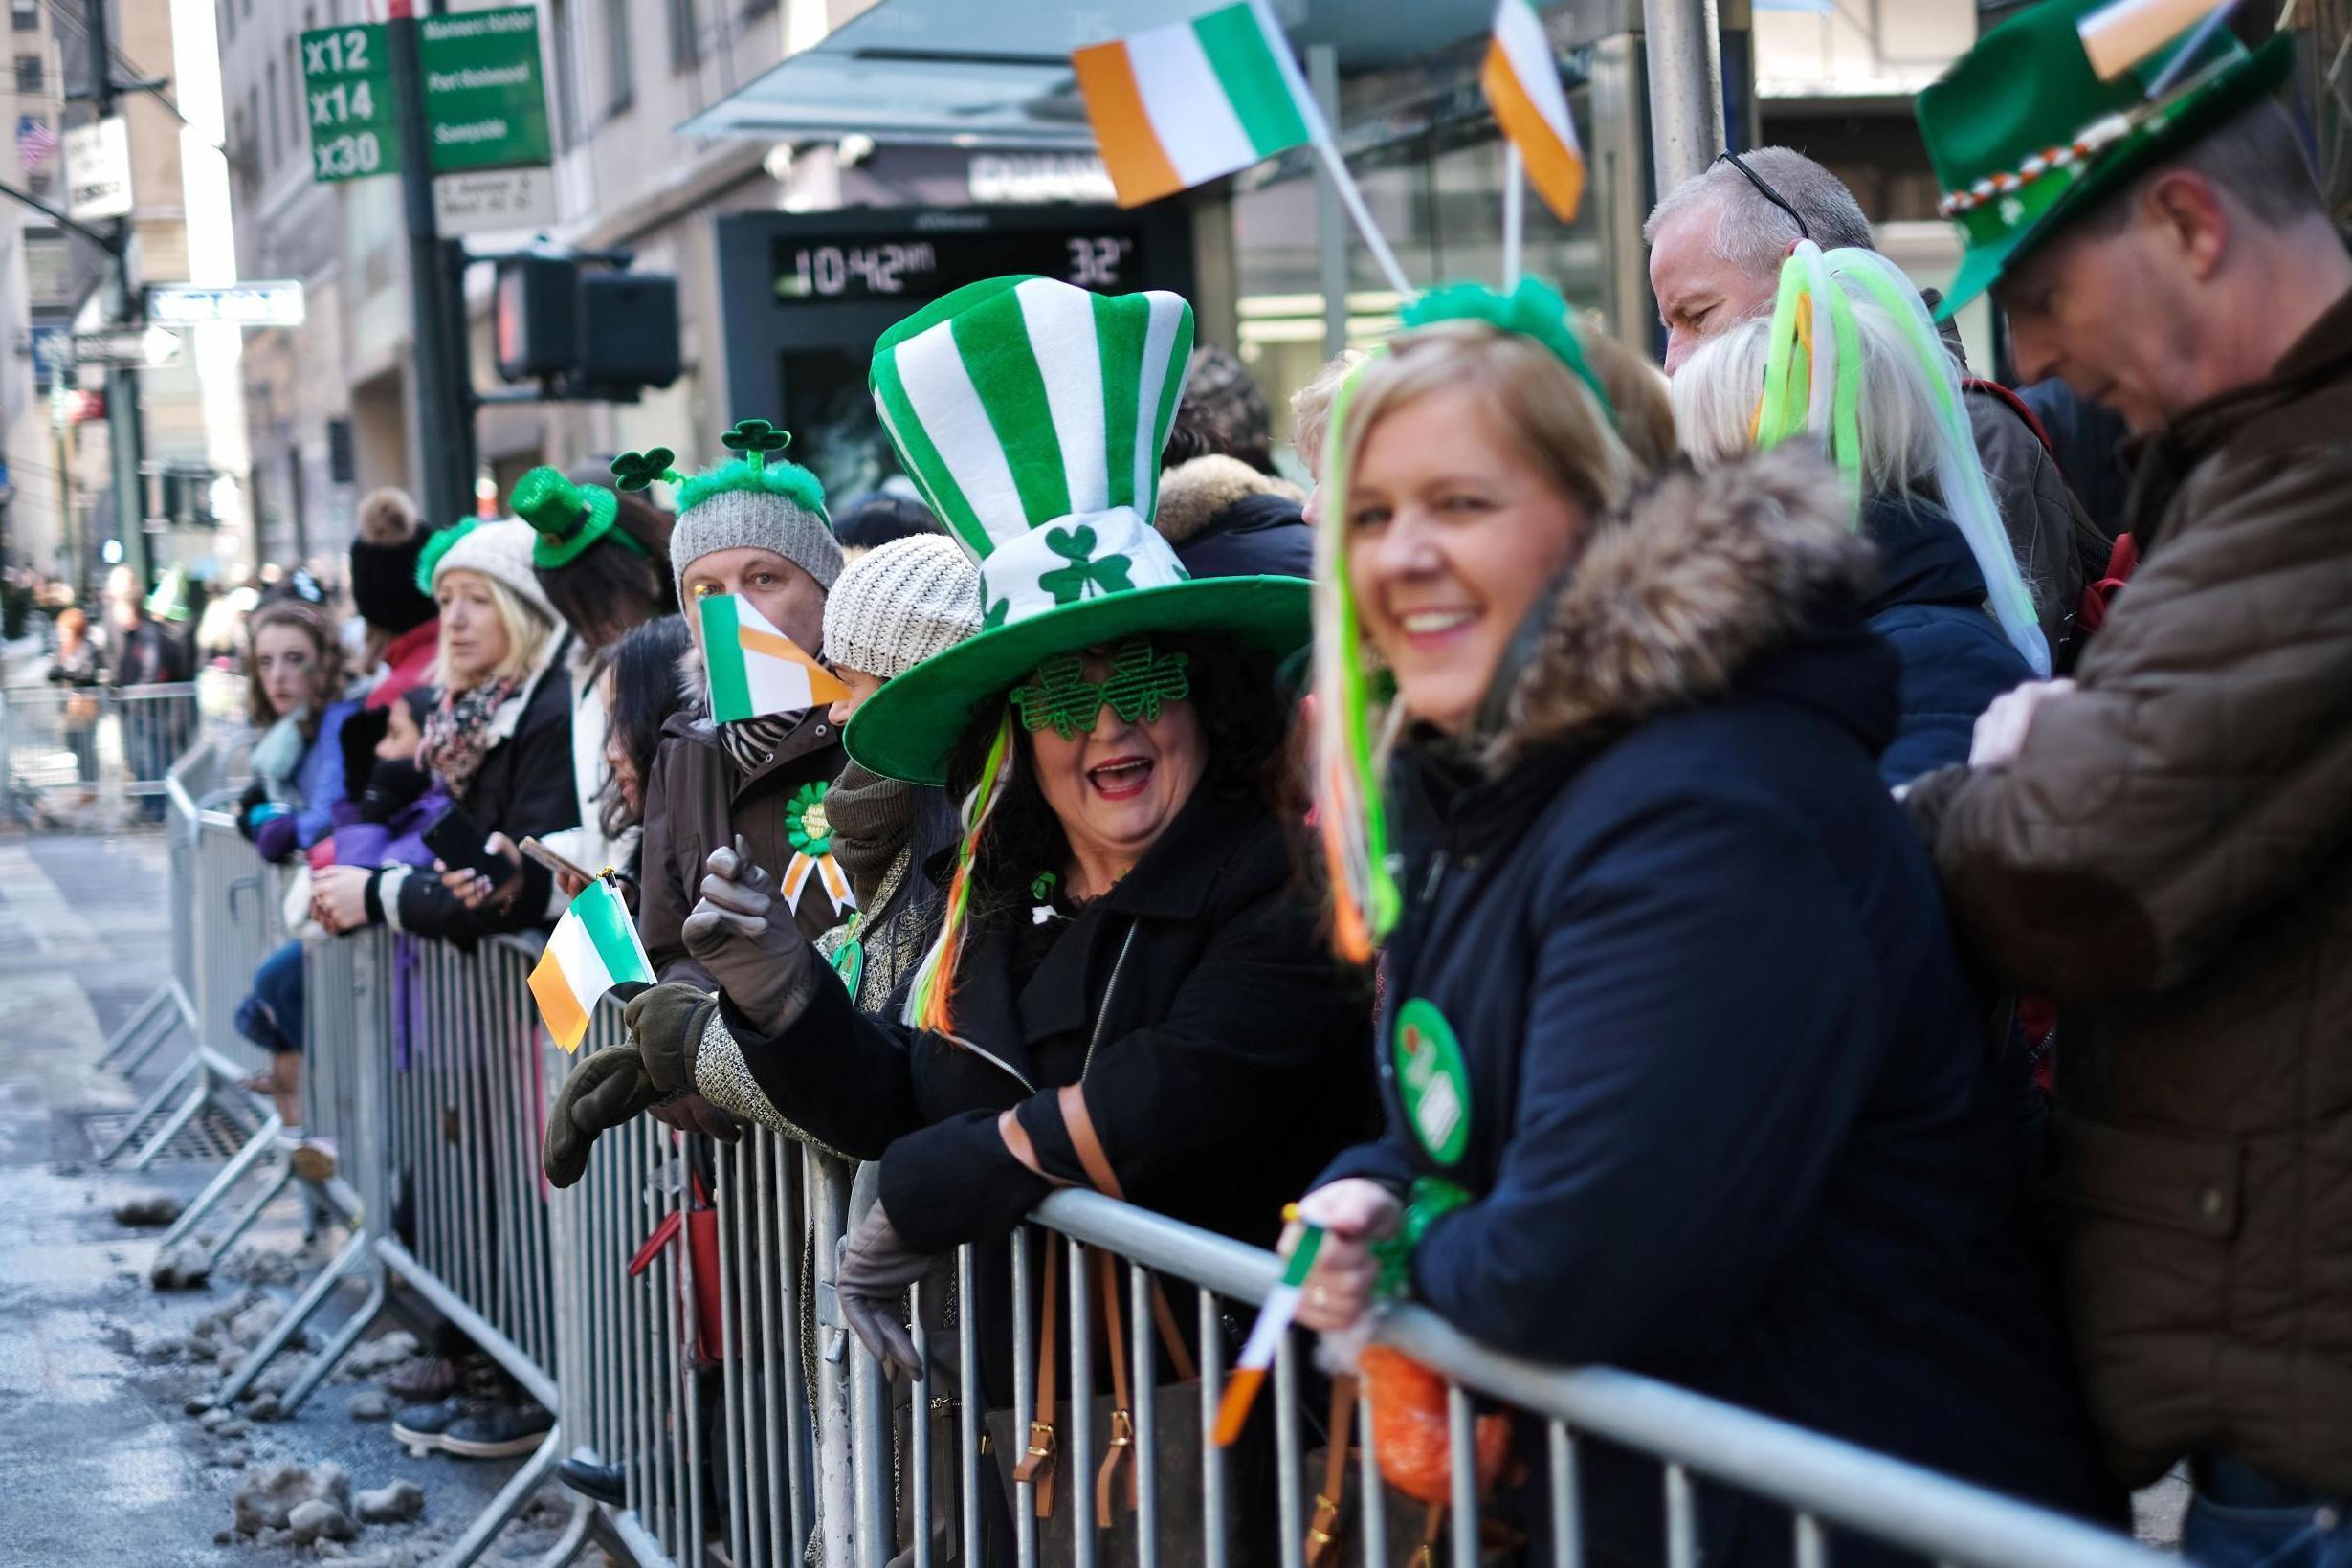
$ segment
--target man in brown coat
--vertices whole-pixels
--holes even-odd
[[[2278,49],[2249,55],[2226,33],[2164,40],[2144,67],[2102,81],[2076,23],[2097,0],[2056,0],[1986,35],[1919,104],[1931,157],[1970,245],[1954,296],[1993,287],[2025,377],[2055,376],[2123,414],[2134,431],[2135,485],[2127,512],[2142,563],[2071,681],[2021,687],[1981,719],[1970,765],[1920,780],[1906,802],[1931,841],[1956,919],[2007,983],[2057,998],[2071,1022],[2057,1063],[2054,1171],[2080,1369],[2119,1478],[2141,1486],[2186,1455],[2197,1489],[2184,1551],[2199,1563],[2335,1563],[2352,1545],[2352,264],[2329,226],[2287,117],[2267,99],[2285,71]]]

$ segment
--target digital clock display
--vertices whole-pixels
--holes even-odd
[[[1099,291],[1124,291],[1140,285],[1142,256],[1138,231],[1104,228],[1077,233],[1065,231],[947,232],[926,234],[777,237],[772,243],[772,290],[778,301],[797,303],[935,298],[966,284],[1004,275],[1035,274]]]

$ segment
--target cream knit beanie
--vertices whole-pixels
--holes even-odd
[[[886,680],[979,631],[982,616],[978,568],[962,547],[945,535],[923,535],[891,541],[859,558],[841,572],[826,602],[823,630],[825,655],[830,661]]]
[[[470,570],[500,583],[552,628],[563,623],[540,585],[532,563],[532,547],[539,535],[529,524],[512,519],[468,524],[443,533],[454,535],[449,543],[434,553],[438,536],[427,545],[428,591],[436,593],[441,577],[453,570]]]

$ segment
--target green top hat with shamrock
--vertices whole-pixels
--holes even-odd
[[[1940,210],[1960,227],[1966,250],[1938,314],[1945,318],[1999,281],[2010,265],[2145,169],[2184,149],[2279,88],[2292,65],[2292,38],[2282,34],[2251,54],[2220,24],[2211,3],[2167,5],[2159,0],[2047,0],[1987,33],[1917,100],[1922,137],[1942,190]],[[2187,18],[2176,32],[2160,19]]]
[[[528,470],[517,482],[509,500],[514,514],[535,530],[531,563],[540,570],[557,570],[574,562],[601,540],[607,540],[643,556],[645,547],[625,530],[616,530],[617,497],[612,490],[598,484],[577,484],[553,467],[543,466]]]
[[[894,677],[860,706],[844,738],[854,758],[876,773],[920,784],[944,784],[951,753],[967,726],[1049,658],[1152,631],[1209,632],[1280,654],[1304,644],[1310,629],[1310,585],[1300,578],[1190,578],[1153,524],[1162,451],[1182,392],[1194,332],[1189,304],[1165,291],[1104,297],[1042,276],[1004,276],[951,292],[889,330],[878,340],[870,381],[882,422],[907,473],[980,568],[983,630]]]

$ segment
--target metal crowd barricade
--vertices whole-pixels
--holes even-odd
[[[197,939],[192,915],[195,887],[197,800],[228,783],[222,757],[209,740],[200,740],[174,763],[166,781],[167,865],[166,891],[172,959],[169,975],[109,1039],[99,1065],[131,1076],[175,1031],[196,1027]]]
[[[755,1127],[736,1144],[681,1136],[647,1117],[596,1142],[583,1182],[559,1196],[563,1426],[572,1454],[622,1469],[626,1503],[588,1521],[607,1547],[641,1564],[696,1563],[712,1548],[736,1564],[800,1562],[823,1513],[819,1561],[845,1566],[851,1559],[849,1367],[837,1316],[830,1309],[830,1279],[849,1204],[851,1170],[845,1163]],[[580,1053],[621,1042],[617,1021],[608,1008]],[[842,1506],[822,1511],[819,1495],[839,1496]],[[554,1055],[551,1082],[570,1066]]]
[[[87,810],[111,819],[130,806],[151,822],[164,822],[168,771],[198,740],[202,718],[192,682],[122,688],[36,685],[11,687],[0,693],[0,784],[12,815],[34,826],[72,822],[71,810]]]
[[[262,862],[236,830],[226,789],[190,800],[183,787],[174,807],[187,817],[186,851],[189,864],[188,931],[175,937],[175,962],[185,956],[193,984],[186,996],[196,1040],[187,1057],[134,1114],[114,1143],[97,1156],[102,1166],[131,1152],[127,1169],[144,1169],[200,1115],[213,1111],[248,1130],[248,1140],[214,1183],[166,1235],[166,1246],[180,1240],[266,1153],[278,1125],[275,1112],[259,1113],[241,1080],[266,1068],[268,1054],[239,1036],[233,1017],[260,961],[285,939],[280,909],[286,873]]]

